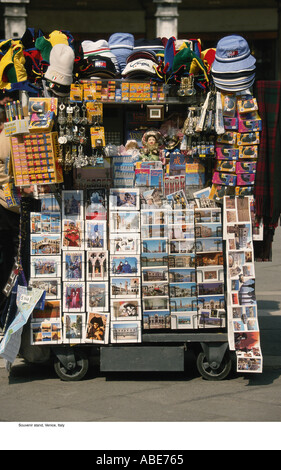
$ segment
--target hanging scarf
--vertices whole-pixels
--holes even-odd
[[[281,96],[281,81],[256,81],[256,95],[263,127],[260,136],[259,155],[257,167],[254,192],[256,205],[256,214],[267,226],[276,227],[281,213],[281,185],[280,181],[281,169],[281,132],[280,128],[281,122],[281,108],[280,104]]]

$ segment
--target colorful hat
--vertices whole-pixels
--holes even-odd
[[[256,60],[251,54],[249,46],[247,42],[243,37],[236,35],[231,35],[223,38],[217,43],[215,59],[212,66],[212,71],[217,72],[234,72],[243,70],[250,69],[256,64]]]
[[[116,74],[117,74],[121,71],[120,70],[117,58],[113,52],[110,49],[108,42],[104,40],[99,40],[95,42],[90,40],[86,40],[81,43],[81,45],[83,50],[84,56],[85,59],[94,57],[98,57],[100,56],[110,58],[114,64],[116,70]]]
[[[134,36],[129,33],[114,33],[109,37],[108,44],[111,52],[115,55],[118,62],[119,68],[121,73],[126,66],[126,62],[127,58],[133,50],[134,46]]]
[[[50,53],[50,64],[44,76],[46,79],[61,85],[71,85],[73,78],[73,68],[74,64],[75,56],[73,49],[68,45],[64,44],[56,44],[52,49]]]

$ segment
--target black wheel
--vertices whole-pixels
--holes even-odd
[[[85,376],[87,372],[89,367],[89,363],[88,359],[86,355],[80,351],[75,351],[76,364],[69,364],[70,368],[66,368],[61,362],[57,356],[55,359],[54,364],[54,368],[56,373],[61,380],[66,381],[79,381]]]
[[[232,363],[230,355],[226,353],[219,367],[217,368],[211,366],[208,361],[204,352],[199,352],[197,359],[197,368],[202,377],[210,381],[217,381],[224,380],[228,376],[231,371],[232,367]]]

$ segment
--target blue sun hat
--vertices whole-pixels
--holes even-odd
[[[244,70],[251,69],[255,66],[256,60],[251,53],[248,43],[242,36],[236,35],[230,35],[222,38],[217,44],[215,58],[215,59],[212,65],[212,70],[217,73],[236,72]]]

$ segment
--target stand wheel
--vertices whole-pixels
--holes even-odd
[[[224,380],[229,374],[232,368],[232,362],[229,354],[227,353],[225,354],[219,367],[213,367],[209,363],[204,352],[200,352],[197,358],[197,368],[201,376],[206,379],[210,381],[217,381]]]
[[[89,362],[87,356],[80,351],[75,351],[75,355],[76,363],[69,363],[67,368],[62,364],[58,357],[55,358],[54,365],[54,369],[59,378],[64,381],[78,381],[82,379],[86,374],[88,370],[89,366]]]

